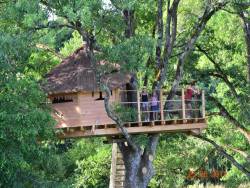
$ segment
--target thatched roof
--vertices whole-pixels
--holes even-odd
[[[86,49],[83,47],[77,50],[70,56],[66,58],[58,65],[45,76],[45,83],[43,87],[48,94],[67,93],[82,91],[98,91],[99,89],[97,85],[95,74],[93,68],[91,68],[91,64],[89,59],[87,56]],[[131,76],[116,72],[105,76],[104,80],[108,80],[108,84],[111,89],[119,88],[123,85],[129,82]]]

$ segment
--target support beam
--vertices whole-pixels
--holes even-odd
[[[190,131],[199,129],[201,130],[206,128],[207,127],[206,123],[189,123],[187,124],[179,124],[151,126],[132,127],[128,127],[127,130],[129,134],[152,133],[177,132],[190,132]],[[64,134],[57,135],[61,138],[69,138],[84,137],[103,136],[108,136],[121,135],[121,132],[116,128],[108,128],[106,129],[96,129],[94,133],[90,130],[83,132],[84,131],[75,130],[75,132],[64,132]]]

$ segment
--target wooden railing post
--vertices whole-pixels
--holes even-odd
[[[186,115],[185,102],[185,93],[183,87],[182,89],[182,95],[181,96],[182,100],[181,98],[182,106],[182,118],[184,121],[185,123],[186,121]]]
[[[121,102],[121,100],[120,89],[118,88],[116,93],[115,91],[115,98],[116,102]]]
[[[137,92],[137,104],[138,118],[139,126],[141,126],[141,115],[140,102],[140,93],[138,89]]]
[[[160,89],[160,110],[161,124],[165,124],[164,119],[164,112],[163,109],[164,111],[163,97],[162,89]]]
[[[202,92],[202,118],[205,118],[205,93],[203,89]]]

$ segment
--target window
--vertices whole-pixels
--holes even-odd
[[[57,96],[53,98],[52,102],[53,104],[58,103],[73,102],[73,97],[71,96]]]

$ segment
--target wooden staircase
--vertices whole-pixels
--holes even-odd
[[[112,148],[112,161],[111,166],[110,181],[109,188],[124,188],[125,174],[125,168],[122,155],[116,143],[113,143]]]

